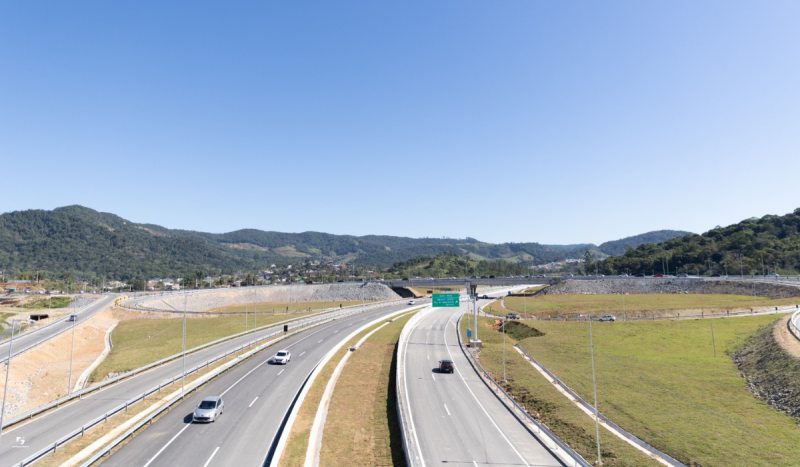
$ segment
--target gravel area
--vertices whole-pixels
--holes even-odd
[[[755,286],[755,291],[758,296],[766,296],[776,299],[790,298],[800,296],[800,287],[763,283],[724,281],[708,281],[686,280],[656,279],[639,278],[627,280],[621,279],[606,280],[602,279],[586,281],[565,280],[544,289],[539,293],[546,294],[615,294],[626,293],[641,294],[664,293],[693,293],[753,295]]]
[[[271,286],[222,289],[207,293],[182,295],[163,298],[156,298],[141,304],[146,307],[164,308],[168,306],[177,310],[182,310],[186,299],[186,306],[189,310],[200,311],[255,302],[283,302],[298,301],[303,302],[320,301],[349,300],[353,301],[362,300],[386,300],[402,298],[385,284],[373,283],[363,284],[320,284],[289,286]]]

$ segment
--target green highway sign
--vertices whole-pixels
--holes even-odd
[[[433,293],[432,296],[432,307],[460,307],[460,294],[456,293]]]

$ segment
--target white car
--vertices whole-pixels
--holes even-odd
[[[607,315],[599,318],[598,321],[602,322],[606,321],[610,321],[611,322],[616,321],[616,317],[612,315]]]
[[[270,361],[274,364],[288,364],[291,358],[291,353],[287,350],[280,350]]]
[[[410,300],[408,303],[408,305],[414,305],[415,303],[415,301],[414,300]]]

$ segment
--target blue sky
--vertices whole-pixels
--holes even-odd
[[[291,232],[311,230],[344,234],[386,234],[419,237],[472,237],[491,242],[597,243],[660,228],[702,231],[749,217],[791,212],[800,205],[800,60],[800,3],[793,1],[552,2],[530,1],[281,2],[6,2],[0,20],[0,212],[78,204],[167,227],[222,232],[248,227]]]

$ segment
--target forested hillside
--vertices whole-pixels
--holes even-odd
[[[462,239],[413,238],[375,235],[360,236],[338,235],[317,232],[287,233],[246,229],[220,234],[168,229],[157,225],[133,223],[113,214],[100,212],[80,206],[67,206],[50,211],[42,210],[17,211],[0,215],[0,269],[12,276],[17,273],[41,271],[57,275],[68,271],[120,279],[136,277],[179,276],[199,269],[214,274],[253,271],[268,267],[273,263],[291,263],[309,259],[352,262],[382,268],[413,258],[430,257],[451,252],[478,262],[500,259],[523,266],[582,257],[587,248],[602,254],[606,246],[619,243],[635,247],[642,241],[677,232],[671,231],[655,232],[604,244],[598,248],[591,244],[565,245],[544,245],[537,243],[514,243],[492,244],[470,238]]]
[[[676,271],[694,274],[726,273],[731,274],[766,274],[777,272],[781,274],[797,274],[800,270],[800,208],[793,213],[782,216],[768,215],[761,218],[752,218],[730,226],[717,228],[700,235],[689,235],[668,240],[658,244],[646,244],[630,250],[620,256],[608,258],[600,263],[601,272],[612,274],[623,272],[651,274],[655,272],[660,273],[668,267],[673,275]]]

